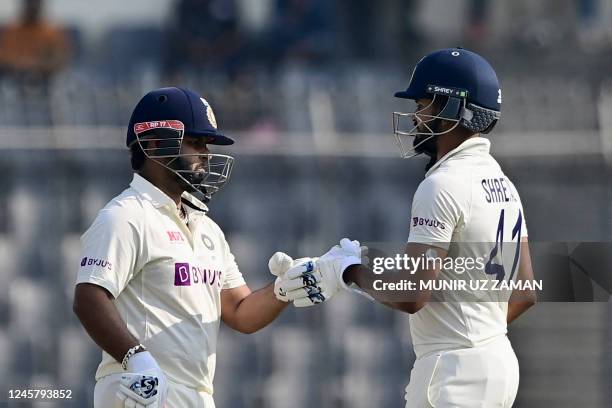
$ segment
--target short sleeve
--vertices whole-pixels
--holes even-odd
[[[76,283],[91,283],[104,287],[116,298],[134,276],[137,262],[138,250],[140,246],[138,233],[135,224],[118,208],[102,209],[89,229],[81,236],[81,260]]]
[[[454,232],[463,218],[463,211],[460,204],[461,199],[460,194],[452,184],[452,180],[445,177],[436,177],[432,176],[422,181],[413,198],[410,231],[408,242],[412,243],[435,244],[440,247],[448,250]]]
[[[238,266],[232,253],[226,241],[225,244],[224,269],[224,275],[222,289],[230,289],[238,287],[246,284],[241,272],[239,270]]]

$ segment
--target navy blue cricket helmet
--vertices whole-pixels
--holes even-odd
[[[395,93],[396,97],[409,99],[430,98],[435,92],[429,86],[466,91],[468,102],[493,111],[501,111],[501,94],[499,80],[492,66],[481,56],[471,51],[460,48],[450,48],[433,52],[421,59],[415,68],[409,85],[406,90]]]
[[[436,51],[427,55],[418,62],[414,70],[409,84],[406,90],[395,93],[395,97],[414,100],[429,99],[442,102],[440,112],[434,115],[425,115],[420,112],[410,113],[394,112],[394,133],[404,157],[412,157],[412,152],[433,155],[434,138],[449,132],[457,126],[461,126],[475,133],[489,133],[494,127],[501,116],[502,95],[498,78],[492,66],[481,56],[471,51],[461,48],[449,48]],[[439,119],[454,123],[453,127],[443,132],[439,130]],[[411,149],[406,148],[401,138],[405,136],[416,137]],[[409,130],[402,130],[402,120],[406,122]],[[413,121],[418,124],[413,126]]]
[[[154,90],[143,96],[134,109],[128,126],[126,144],[129,148],[137,139],[135,125],[141,123],[150,123],[160,121],[180,121],[184,127],[184,134],[190,136],[199,136],[206,137],[209,144],[226,145],[234,144],[234,140],[222,134],[218,131],[215,117],[212,109],[206,100],[191,90],[175,87],[168,87]]]
[[[197,153],[183,151],[184,136],[205,138],[207,144],[226,145],[234,144],[234,140],[218,132],[215,116],[209,103],[193,91],[175,87],[169,87],[154,90],[146,94],[135,107],[128,126],[126,144],[130,148],[137,143],[146,157],[155,161],[175,174],[182,186],[198,199],[206,202],[227,183],[231,174],[234,158],[228,155],[205,152]]]

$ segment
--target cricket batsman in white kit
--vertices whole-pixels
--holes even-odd
[[[134,109],[127,132],[127,142],[135,175],[129,188],[108,203],[82,237],[82,254],[75,292],[74,311],[91,337],[103,350],[101,362],[97,370],[93,404],[95,408],[142,407],[155,408],[214,408],[213,391],[217,336],[221,319],[232,328],[244,333],[253,333],[272,322],[290,301],[307,304],[318,302],[318,295],[302,288],[313,283],[306,278],[292,281],[293,296],[278,292],[285,272],[295,262],[287,256],[274,255],[268,264],[272,273],[278,275],[277,282],[253,293],[245,283],[219,225],[208,217],[206,203],[229,179],[233,161],[231,156],[209,153],[208,145],[231,145],[235,141],[219,133],[212,109],[207,101],[192,91],[179,88],[162,88],[146,94]]]
[[[412,202],[411,227],[405,253],[412,259],[482,259],[482,267],[462,271],[461,279],[467,281],[533,281],[524,211],[516,188],[489,152],[490,142],[479,135],[491,131],[500,117],[501,91],[496,73],[484,58],[465,49],[454,48],[437,51],[426,56],[417,64],[407,90],[396,93],[396,97],[415,100],[415,113],[394,113],[394,133],[403,158],[424,154],[430,157],[425,178],[418,187]],[[375,290],[374,281],[383,279],[400,281],[402,274],[397,271],[392,275],[378,275],[356,261],[360,254],[359,242],[343,239],[340,244],[315,261],[314,274],[327,299],[339,290],[355,284],[373,298],[394,309],[409,313],[412,339],[417,358],[406,391],[406,408],[436,407],[441,408],[511,407],[516,396],[519,380],[518,362],[506,334],[508,325],[536,302],[535,292],[529,289],[515,289],[509,292],[471,291],[469,285],[466,290],[446,291],[442,300],[433,291],[417,287],[408,295]],[[458,271],[434,263],[424,263],[409,277],[415,282],[431,280],[456,280]],[[297,278],[312,266],[295,265],[285,274],[289,278]],[[280,285],[290,288],[301,284],[298,278],[292,285],[291,279]]]

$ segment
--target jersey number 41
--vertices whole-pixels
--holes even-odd
[[[495,275],[495,279],[499,281],[504,280],[506,273],[503,262],[504,229],[504,220],[505,210],[502,208],[500,215],[497,229],[495,246],[490,253],[489,260],[485,266],[485,273],[489,275]],[[522,223],[522,211],[519,209],[518,217],[515,225],[512,231],[511,241],[516,240],[516,247],[512,267],[509,276],[508,281],[511,281],[514,275],[520,256],[520,242]]]

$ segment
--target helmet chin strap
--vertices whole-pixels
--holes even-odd
[[[210,199],[207,194],[197,189],[192,188],[190,192],[190,194],[198,200],[204,203],[208,203],[210,200]],[[203,186],[202,188],[205,190],[205,189]]]

